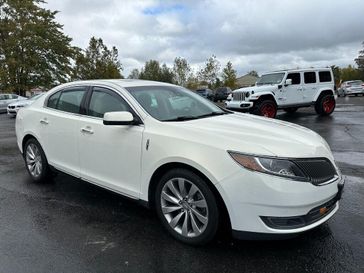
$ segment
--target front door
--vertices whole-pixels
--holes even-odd
[[[296,105],[302,103],[302,90],[301,75],[299,72],[289,73],[288,74],[286,79],[291,79],[293,84],[289,85],[284,85],[282,89],[283,89],[284,98],[285,98],[281,103],[282,106]]]
[[[109,89],[98,87],[94,87],[87,103],[87,115],[81,117],[78,130],[79,136],[81,175],[84,179],[110,189],[115,190],[131,197],[139,198],[140,186],[141,164],[141,149],[144,126],[118,125],[103,125],[103,116],[105,112],[122,111],[132,111],[127,102],[117,93]]]

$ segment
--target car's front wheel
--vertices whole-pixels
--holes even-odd
[[[155,192],[155,200],[156,210],[159,217],[164,226],[169,232],[174,237],[182,242],[194,245],[202,245],[207,243],[213,239],[218,229],[219,217],[219,212],[216,198],[213,193],[204,180],[200,176],[189,170],[185,169],[173,169],[165,174],[160,180]]]
[[[45,155],[43,150],[41,146],[37,140],[32,138],[25,143],[23,151],[24,160],[26,165],[27,170],[31,177],[35,182],[43,182],[50,178],[51,171],[49,166]]]
[[[265,100],[258,102],[257,105],[256,104],[255,109],[253,112],[255,114],[266,117],[271,118],[275,118],[277,113],[277,106],[273,100]]]

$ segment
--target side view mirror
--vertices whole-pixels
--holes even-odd
[[[286,79],[285,84],[287,86],[292,84],[292,79]]]
[[[103,124],[106,125],[134,125],[139,124],[139,123],[130,112],[126,111],[120,111],[118,112],[106,112],[104,115],[103,120]]]

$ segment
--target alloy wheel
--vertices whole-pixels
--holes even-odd
[[[209,213],[206,198],[198,187],[192,182],[184,178],[174,178],[167,181],[163,187],[161,193],[161,210],[170,227],[179,234],[185,237],[196,237],[202,234],[208,225],[209,217]]]
[[[36,178],[40,176],[42,172],[43,166],[42,160],[41,153],[39,149],[35,144],[31,143],[27,146],[25,155],[26,163],[27,167],[31,175]]]

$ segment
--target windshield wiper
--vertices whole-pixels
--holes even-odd
[[[163,120],[161,121],[184,121],[191,120],[199,118],[195,116],[180,116],[175,118]]]
[[[184,121],[198,119],[213,116],[217,116],[227,114],[229,114],[229,112],[212,112],[210,113],[198,116],[180,116],[172,119],[162,120],[165,121]]]

